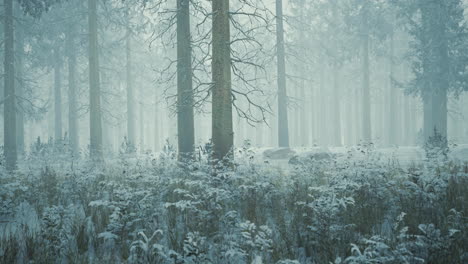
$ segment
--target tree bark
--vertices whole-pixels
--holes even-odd
[[[288,117],[288,103],[286,83],[286,75],[285,54],[284,37],[283,14],[283,9],[282,0],[276,0],[276,16],[277,52],[277,69],[278,101],[278,143],[279,147],[289,147],[289,140]]]
[[[193,158],[194,146],[195,139],[194,132],[193,88],[192,85],[192,56],[191,45],[190,22],[190,0],[177,0],[177,95],[177,119],[178,141],[178,154],[179,161]]]
[[[90,94],[90,154],[92,159],[97,160],[102,160],[102,127],[100,103],[100,82],[99,71],[98,48],[97,19],[97,0],[88,0],[88,6],[89,12],[88,16],[89,30],[89,72]]]
[[[423,65],[424,77],[426,81],[426,86],[422,92],[424,107],[424,132],[426,143],[436,133],[440,134],[443,138],[447,139],[447,91],[449,87],[449,69],[448,46],[446,35],[446,25],[443,4],[436,1],[428,3],[421,3],[421,12],[423,35],[423,40],[428,42],[423,42],[428,44],[423,47]]]
[[[54,115],[55,119],[54,124],[54,128],[55,134],[54,132],[55,141],[59,144],[62,140],[63,135],[62,132],[62,109],[61,86],[61,63],[60,48],[56,47],[54,50]]]
[[[340,75],[340,71],[338,63],[335,60],[333,67],[333,86],[334,90],[333,103],[334,107],[333,112],[333,121],[334,125],[333,138],[333,142],[335,146],[340,146],[342,145],[341,122],[341,117],[340,86],[339,81]]]
[[[158,105],[158,95],[156,90],[155,92],[155,96],[154,117],[154,148],[155,152],[159,151],[161,148],[161,142],[162,136],[160,132],[160,116],[159,118],[160,113]]]
[[[213,44],[212,49],[212,81],[213,85],[212,90],[212,130],[213,158],[220,161],[226,158],[232,158],[233,136],[232,109],[231,72],[230,39],[229,2],[229,0],[213,0],[212,5],[213,12],[212,29],[212,39]]]
[[[16,106],[15,83],[15,69],[14,46],[14,31],[13,8],[13,0],[4,0],[4,47],[5,51],[4,60],[4,101],[5,99],[4,108],[4,152],[7,170],[11,171],[16,169],[17,159],[17,149],[16,112],[15,110]]]
[[[75,29],[73,25],[70,25],[68,30],[66,33],[66,43],[68,62],[68,91],[69,111],[68,115],[69,131],[69,141],[70,149],[73,155],[77,155],[79,151],[79,145],[78,122],[77,107],[76,84],[76,59],[75,34]]]
[[[339,55],[339,47],[337,43],[338,42],[339,32],[338,23],[333,24],[333,29],[335,38],[331,44],[334,53],[333,62],[333,69],[332,67],[333,75],[333,89],[334,95],[332,96],[333,114],[333,139],[332,141],[335,146],[342,146],[342,136],[341,129],[342,131],[341,120],[341,103],[340,80],[340,69],[341,65]],[[338,5],[337,1],[332,1],[332,9],[333,15],[337,20],[339,15],[338,9]]]
[[[367,9],[364,5],[362,16],[363,23],[362,36],[362,69],[363,79],[362,83],[363,87],[362,117],[362,127],[363,131],[362,138],[365,142],[369,142],[372,140],[371,123],[371,114],[370,91],[370,80],[369,57],[369,41],[368,22],[368,18]]]
[[[140,141],[140,152],[143,153],[144,153],[145,149],[145,139],[144,134],[145,130],[144,125],[145,124],[144,117],[144,106],[143,102],[140,102],[139,107],[139,123]],[[143,95],[142,91],[140,89],[140,98],[144,98]]]
[[[17,82],[16,89],[16,93],[19,98],[22,98],[24,95],[24,90],[23,69],[24,47],[24,36],[22,30],[16,30],[16,45],[17,43],[16,50],[17,57],[16,66],[16,78]],[[16,122],[17,128],[16,135],[17,133],[17,144],[18,154],[23,154],[25,150],[25,139],[24,132],[25,134],[24,125],[24,112],[21,107],[17,107],[16,118],[17,118]]]
[[[135,103],[133,83],[132,76],[132,69],[131,46],[131,31],[127,27],[126,42],[126,85],[127,91],[126,89],[127,95],[127,142],[133,147],[137,146],[136,145],[135,122]]]
[[[390,99],[389,106],[389,113],[388,111],[390,125],[389,127],[388,136],[389,140],[389,144],[392,145],[398,144],[398,134],[399,129],[398,120],[397,97],[396,87],[394,87],[394,34],[392,29],[390,37],[390,46],[389,69],[389,86],[390,92],[389,101]]]

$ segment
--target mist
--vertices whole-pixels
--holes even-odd
[[[150,0],[3,0],[1,7],[1,39],[0,128],[0,263],[393,263],[464,263],[468,261],[468,94],[468,46],[467,1],[458,0]]]

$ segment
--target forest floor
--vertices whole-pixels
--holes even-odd
[[[423,149],[411,147],[380,149],[369,146],[338,148],[259,149],[247,147],[236,149],[234,165],[224,169],[216,167],[201,154],[192,164],[178,164],[175,151],[140,154],[122,152],[105,158],[103,163],[95,163],[84,157],[76,159],[63,150],[45,145],[39,145],[19,163],[19,170],[13,174],[0,170],[0,263],[77,263],[143,263],[184,264],[207,263],[257,264],[384,263],[468,263],[468,146],[457,146],[439,155],[429,155]]]
[[[289,149],[279,148],[259,148],[254,150],[255,154],[255,160],[260,163],[262,162],[270,164],[289,172],[295,164],[291,159],[298,157],[302,159],[306,158],[315,159],[319,158],[332,159],[344,159],[342,158],[352,159],[356,161],[361,160],[366,158],[366,153],[371,150],[360,147],[317,147],[311,148],[302,147]],[[374,155],[378,155],[380,162],[397,163],[403,167],[407,168],[414,165],[423,163],[426,159],[426,154],[424,148],[417,146],[394,146],[396,147],[377,148],[373,149]],[[468,162],[468,144],[459,144],[461,145],[452,146],[450,151],[447,155],[450,160],[462,162]]]

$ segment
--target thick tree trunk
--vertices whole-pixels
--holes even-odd
[[[136,147],[135,121],[135,103],[133,83],[132,76],[132,70],[131,47],[131,33],[130,29],[127,29],[126,40],[126,85],[127,91],[126,89],[127,95],[127,141],[131,146]]]
[[[277,52],[277,69],[278,101],[278,143],[279,147],[289,147],[289,140],[288,117],[288,103],[286,83],[286,75],[285,54],[284,37],[283,14],[283,9],[282,0],[276,0],[276,16]]]
[[[89,30],[89,72],[90,94],[90,154],[92,159],[97,160],[102,160],[102,127],[100,103],[100,82],[99,71],[98,48],[97,19],[97,0],[88,0],[88,6],[89,12],[88,16]]]
[[[54,132],[55,141],[59,143],[62,141],[63,134],[62,133],[62,107],[61,88],[62,90],[61,83],[61,63],[60,48],[56,47],[54,50],[54,118],[55,116],[54,123],[54,128],[55,134]]]
[[[212,57],[212,80],[213,84],[212,93],[212,130],[213,158],[216,160],[222,160],[225,158],[232,158],[233,137],[232,110],[231,71],[230,40],[229,2],[229,0],[213,0],[212,5],[213,12],[212,31]]]
[[[435,1],[427,4],[422,3],[421,10],[421,14],[424,33],[423,40],[428,44],[424,46],[423,55],[423,69],[426,81],[426,86],[422,92],[424,107],[424,134],[426,142],[436,133],[446,139],[447,137],[447,91],[449,87],[449,70],[448,45],[446,36],[446,24],[443,7],[441,3]]]
[[[4,60],[4,136],[4,152],[7,170],[12,170],[16,169],[17,159],[17,146],[16,117],[16,112],[15,110],[16,106],[15,83],[15,75],[14,40],[14,31],[13,8],[13,0],[4,0],[4,47],[5,51]]]
[[[363,76],[362,85],[363,92],[362,103],[362,138],[365,142],[369,142],[372,140],[371,121],[371,113],[370,90],[370,80],[369,57],[369,45],[368,16],[366,7],[364,7],[362,13],[363,26],[362,33],[362,72]]]
[[[16,48],[17,59],[16,64],[16,76],[17,84],[15,87],[17,96],[21,99],[24,95],[24,91],[23,68],[24,46],[24,39],[23,32],[17,29],[16,34],[17,35],[16,42],[17,45]],[[17,128],[16,135],[17,133],[17,144],[18,154],[23,154],[25,150],[25,139],[24,132],[25,134],[24,125],[24,112],[21,107],[17,107],[17,114],[16,118],[17,118],[16,122]]]
[[[177,0],[177,91],[178,95],[177,100],[177,118],[178,140],[179,160],[190,159],[193,155],[195,138],[194,133],[193,87],[192,86],[192,56],[191,45],[190,22],[190,0]]]
[[[78,123],[77,106],[76,83],[76,58],[75,35],[75,29],[73,25],[71,25],[66,33],[66,43],[68,62],[68,91],[69,111],[68,115],[69,133],[69,141],[70,149],[73,155],[78,155],[79,151],[79,144]]]

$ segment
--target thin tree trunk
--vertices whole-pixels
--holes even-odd
[[[300,97],[302,101],[300,111],[300,121],[301,119],[300,126],[300,138],[301,146],[306,147],[309,145],[309,139],[308,124],[307,120],[308,122],[307,115],[308,117],[307,110],[307,102],[305,92],[305,85],[303,80],[301,81],[300,96]]]
[[[66,41],[68,60],[68,91],[69,111],[68,115],[69,131],[69,144],[73,155],[78,155],[79,151],[79,143],[78,122],[77,107],[76,84],[76,59],[75,34],[75,29],[73,25],[71,25],[66,33]]]
[[[230,39],[229,2],[229,0],[213,0],[212,5],[213,12],[212,31],[212,80],[213,84],[212,93],[212,130],[213,158],[216,160],[222,160],[225,158],[232,158],[233,136],[232,109],[231,72]]]
[[[347,136],[346,145],[349,146],[355,145],[354,125],[357,123],[354,121],[353,108],[352,96],[348,96],[346,103],[346,107],[347,111],[346,116],[346,134]]]
[[[401,143],[407,146],[411,145],[412,133],[411,128],[410,130],[411,124],[411,120],[410,107],[410,103],[409,99],[410,99],[407,95],[403,95],[404,110],[404,114],[403,118],[404,120],[403,131],[403,135]]]
[[[15,80],[14,82],[15,74],[14,41],[13,0],[4,0],[4,47],[5,51],[4,60],[4,101],[5,99],[4,108],[4,152],[7,170],[12,170],[16,169],[17,159],[17,154],[16,111]]]
[[[276,20],[277,26],[276,30],[277,38],[277,61],[278,103],[278,143],[279,147],[289,147],[289,140],[288,117],[288,104],[286,82],[286,73],[285,56],[284,37],[283,14],[283,9],[282,0],[276,0]]]
[[[126,40],[126,85],[127,91],[126,89],[127,95],[127,143],[132,146],[132,148],[136,146],[135,123],[135,103],[132,75],[132,71],[131,48],[131,33],[130,29],[127,29]]]
[[[363,138],[361,139],[368,143],[372,140],[371,123],[371,114],[370,91],[370,80],[369,57],[369,42],[368,21],[367,10],[365,6],[362,15],[363,25],[362,48],[363,55],[362,60],[362,69],[363,79],[362,83],[363,87],[362,122],[362,133]]]
[[[179,161],[187,158],[189,159],[193,157],[194,145],[195,141],[194,130],[193,89],[192,84],[192,56],[191,45],[190,22],[190,0],[177,0],[177,91],[178,95],[177,100],[177,119],[178,139]]]
[[[340,63],[339,52],[337,42],[338,41],[339,29],[337,24],[335,24],[333,29],[334,33],[336,39],[331,43],[334,54],[333,61],[333,69],[332,67],[333,75],[333,92],[332,101],[333,111],[332,109],[333,117],[333,138],[332,143],[336,146],[342,146],[342,137],[341,128],[342,130],[341,121],[341,103],[340,96],[341,98],[340,85]],[[332,11],[335,18],[338,19],[339,14],[338,11],[338,5],[337,1],[333,1],[333,7]]]
[[[160,119],[159,115],[158,98],[157,91],[155,91],[155,97],[154,116],[154,151],[156,152],[160,150],[161,148],[161,141],[162,139],[160,131],[160,123],[159,125]]]
[[[89,12],[88,16],[89,30],[89,66],[90,98],[90,150],[91,158],[95,160],[102,160],[102,127],[100,103],[100,82],[99,71],[98,48],[97,19],[97,0],[88,0],[88,6]]]
[[[19,98],[23,98],[24,94],[23,67],[24,47],[24,38],[22,30],[17,30],[16,33],[17,37],[16,41],[17,45],[16,50],[17,58],[16,65],[16,74],[17,72],[16,78],[17,82],[16,89],[16,93]],[[25,134],[24,125],[24,112],[21,107],[17,107],[16,126],[17,124],[17,144],[18,154],[23,154],[25,150],[25,139],[24,132]]]
[[[362,117],[362,89],[356,89],[354,98],[354,105],[355,121],[355,125],[354,127],[355,131],[354,136],[355,134],[355,140],[356,144],[360,144],[362,140],[362,122],[363,124]]]
[[[336,61],[334,62],[333,68],[334,94],[333,99],[334,97],[333,103],[334,107],[333,112],[333,121],[334,125],[333,138],[333,142],[335,146],[340,146],[342,145],[341,122],[341,114],[340,89],[339,82],[340,70],[338,65]]]
[[[144,106],[143,102],[140,102],[139,109],[139,117],[140,125],[139,123],[140,141],[140,152],[143,153],[144,153],[145,149],[145,139],[144,134],[145,130],[144,125],[145,121],[144,120]],[[143,95],[141,91],[140,92],[140,98],[143,98]]]
[[[327,111],[325,110],[327,105],[325,101],[325,98],[327,98],[326,93],[326,82],[325,71],[324,67],[320,67],[319,72],[319,81],[318,94],[317,99],[319,100],[318,105],[319,106],[318,113],[319,113],[318,120],[318,141],[319,145],[324,146],[326,146],[328,143],[327,128],[326,130],[327,124],[327,120],[326,115]],[[324,56],[321,56],[321,59],[324,59]]]
[[[389,68],[390,66],[389,75],[389,84],[390,92],[389,101],[390,99],[389,108],[389,120],[390,124],[389,129],[389,144],[394,145],[398,143],[398,129],[399,127],[397,119],[398,115],[397,102],[397,94],[396,87],[393,86],[394,80],[394,34],[392,30],[390,37],[390,49]]]
[[[54,132],[55,141],[58,143],[62,141],[63,134],[62,133],[62,110],[61,85],[61,65],[60,48],[56,47],[54,50],[54,114],[55,118],[54,127],[55,134]]]
[[[309,128],[308,116],[314,114],[311,112],[309,112],[308,105],[314,102],[306,99],[306,90],[305,92],[306,84],[305,80],[307,73],[306,65],[301,65],[300,68],[300,98],[302,101],[301,113],[300,116],[301,120],[300,122],[301,130],[300,139],[301,137],[302,146],[306,147],[310,145],[310,141],[313,140],[308,138],[311,136],[312,132]],[[304,16],[305,2],[304,0],[301,0],[299,4],[300,8],[299,14],[301,22],[301,29],[299,33],[300,34],[299,38],[300,38],[301,51],[307,56],[307,45],[305,41],[306,23],[305,23],[307,18]]]

